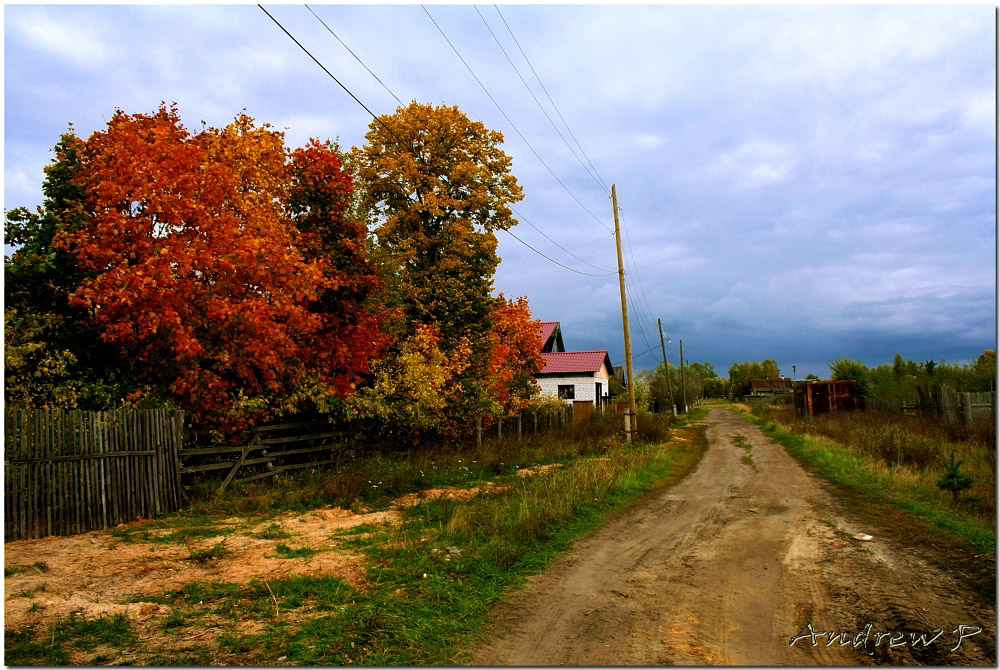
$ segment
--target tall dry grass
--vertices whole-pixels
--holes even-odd
[[[392,498],[429,488],[466,487],[514,473],[518,468],[545,463],[564,462],[583,456],[602,455],[623,445],[624,417],[610,413],[596,412],[587,420],[531,434],[533,426],[522,424],[522,440],[516,440],[516,424],[504,426],[505,435],[502,439],[487,433],[480,446],[466,441],[443,442],[433,446],[420,446],[407,451],[379,450],[377,445],[367,444],[345,449],[337,455],[337,462],[327,468],[295,472],[276,479],[261,480],[231,487],[222,497],[213,495],[220,479],[207,477],[196,484],[192,511],[197,514],[255,514],[284,509],[308,509],[326,505],[373,508],[386,506]],[[639,415],[638,438],[639,443],[657,443],[669,437],[669,419],[656,415]]]
[[[995,422],[985,422],[969,427],[949,423],[935,417],[911,416],[890,412],[866,411],[825,413],[815,416],[797,416],[793,408],[787,405],[758,405],[750,408],[752,414],[767,421],[780,424],[794,432],[826,438],[866,458],[872,467],[891,473],[894,478],[939,500],[942,506],[957,507],[962,511],[984,520],[993,519],[996,513],[996,461]],[[974,478],[973,486],[955,502],[949,492],[940,490],[937,484],[954,449],[957,458],[963,460],[962,471]]]

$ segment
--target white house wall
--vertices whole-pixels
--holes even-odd
[[[599,377],[538,377],[537,382],[540,388],[540,396],[558,397],[558,385],[575,385],[575,401],[588,400],[592,402],[596,401],[596,383],[602,383],[602,394],[608,394],[608,379]],[[574,401],[566,400],[568,405]]]

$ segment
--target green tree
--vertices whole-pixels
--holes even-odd
[[[732,364],[729,370],[729,378],[731,382],[734,396],[743,396],[750,392],[750,382],[754,379],[775,379],[780,378],[780,370],[775,359],[767,359],[762,362],[752,362],[736,363]]]
[[[871,395],[871,387],[868,368],[858,360],[842,357],[829,363],[832,380],[854,380],[856,384],[856,391],[859,402],[862,408]]]
[[[72,125],[53,148],[54,159],[44,170],[43,205],[32,212],[23,206],[7,211],[5,218],[5,243],[18,248],[13,254],[5,257],[4,270],[6,359],[5,364],[5,401],[26,406],[103,409],[120,404],[127,394],[138,388],[134,365],[119,347],[102,341],[98,331],[87,325],[87,310],[70,304],[69,297],[89,275],[80,269],[75,253],[52,244],[59,235],[79,230],[90,219],[85,204],[87,181],[81,162],[83,142],[72,133]]]

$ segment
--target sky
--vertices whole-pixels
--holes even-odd
[[[662,319],[671,364],[683,339],[686,360],[710,362],[722,377],[732,363],[774,358],[784,375],[828,377],[830,360],[847,356],[871,365],[891,362],[896,351],[908,359],[967,362],[996,345],[996,9],[989,5],[549,5],[329,4],[304,5],[264,4],[268,12],[376,115],[395,112],[398,99],[458,106],[470,117],[502,133],[525,199],[514,207],[522,224],[498,236],[501,259],[494,286],[508,297],[527,295],[536,319],[560,322],[567,350],[607,349],[615,365],[625,360],[610,185],[615,184],[623,227],[635,369],[653,368],[661,359],[656,321]],[[359,147],[373,118],[255,5],[58,5],[4,6],[4,208],[40,206],[44,166],[52,159],[51,148],[70,123],[82,138],[104,128],[116,108],[131,114],[154,112],[162,102],[175,102],[187,128],[223,127],[242,111],[283,131],[291,149],[314,137]]]

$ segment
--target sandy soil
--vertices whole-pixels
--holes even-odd
[[[269,579],[298,575],[337,575],[359,588],[363,584],[362,556],[339,548],[332,536],[338,531],[359,525],[392,522],[400,515],[394,511],[359,514],[337,508],[326,508],[299,514],[286,514],[254,525],[241,518],[228,519],[216,525],[240,527],[237,532],[199,540],[188,545],[172,543],[123,542],[104,530],[66,537],[49,537],[4,544],[4,566],[30,566],[41,560],[48,566],[45,572],[30,567],[26,572],[5,578],[4,626],[17,629],[28,623],[41,623],[76,613],[88,618],[125,612],[131,619],[141,621],[170,612],[168,607],[151,603],[127,601],[147,595],[159,595],[196,581],[247,582],[254,578]],[[224,539],[226,555],[202,564],[188,559],[193,550],[211,547]],[[292,548],[310,548],[320,552],[307,558],[285,559],[275,554],[275,546],[279,541]],[[258,533],[274,525],[293,536],[276,541],[248,537],[242,533]],[[119,527],[137,529],[152,522],[141,521]]]
[[[329,507],[302,513],[286,513],[265,521],[236,517],[212,523],[233,531],[187,543],[142,542],[139,535],[146,526],[152,534],[165,534],[177,529],[154,529],[153,521],[145,520],[119,526],[116,530],[133,530],[130,542],[115,537],[110,530],[11,542],[4,544],[5,567],[45,564],[45,571],[30,566],[25,572],[4,578],[4,627],[18,629],[28,624],[46,624],[74,613],[87,618],[124,612],[135,622],[147,622],[170,614],[170,607],[140,600],[144,596],[158,596],[197,581],[246,583],[253,579],[269,580],[296,575],[340,576],[357,589],[365,589],[363,556],[340,547],[336,533],[363,524],[393,524],[401,518],[400,510],[427,500],[440,499],[463,500],[504,487],[490,483],[480,487],[464,489],[431,489],[397,498],[389,511],[357,514],[349,510]],[[225,555],[202,564],[189,559],[193,551],[206,549],[224,541]],[[306,558],[287,559],[275,554],[278,542],[293,549],[306,548],[319,552]],[[275,540],[249,537],[275,527],[292,537]],[[522,474],[530,476],[551,471],[551,465]]]
[[[996,665],[995,561],[923,532],[905,515],[859,502],[806,471],[780,447],[749,422],[726,410],[714,409],[706,420],[709,446],[697,469],[675,487],[665,489],[616,517],[499,608],[493,622],[494,636],[474,654],[475,665],[935,665]],[[969,628],[958,646],[961,625],[982,627],[980,634]],[[860,532],[874,537],[868,542],[852,539]],[[737,447],[736,435],[742,436],[749,449]]]

